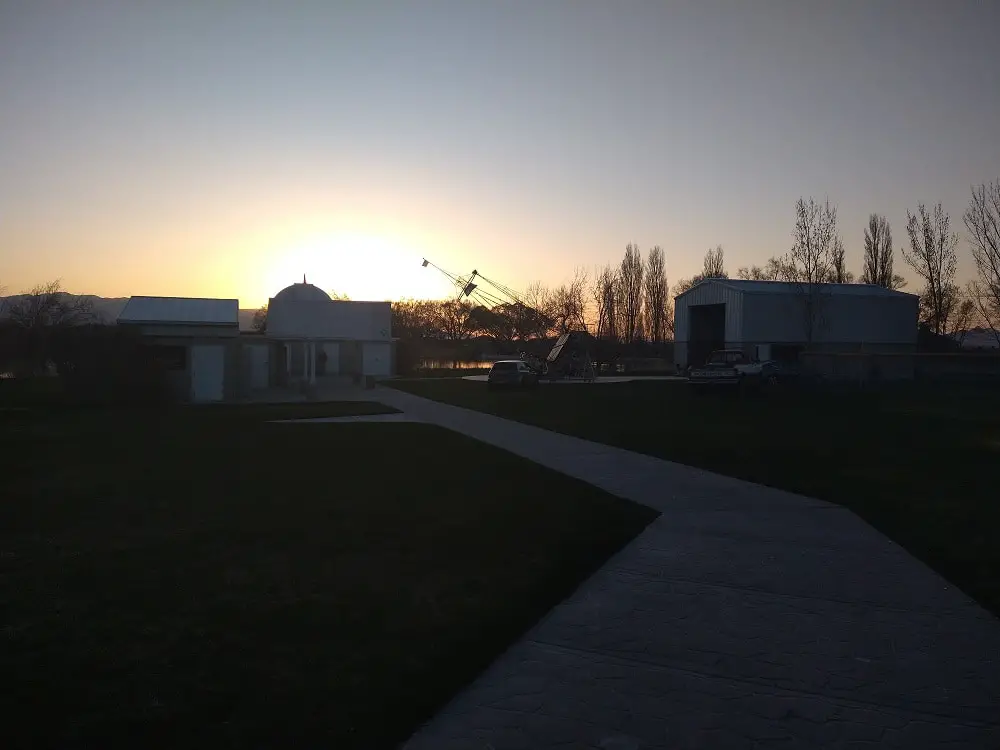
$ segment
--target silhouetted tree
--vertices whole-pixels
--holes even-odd
[[[619,315],[618,327],[621,340],[625,343],[631,343],[642,339],[643,334],[642,327],[643,323],[642,316],[644,263],[638,245],[629,243],[626,247],[625,253],[620,265],[618,276],[618,303],[615,308]]]
[[[952,336],[958,344],[962,345],[977,316],[977,308],[973,299],[967,296],[961,296],[952,303],[952,311],[948,323],[948,334]]]
[[[518,304],[513,307],[510,315],[514,329],[514,334],[517,339],[524,340],[546,337],[555,326],[547,308],[550,297],[550,291],[541,281],[535,281],[527,287],[523,296],[523,304]]]
[[[468,319],[468,325],[470,330],[492,338],[500,342],[509,343],[513,342],[516,336],[514,325],[510,316],[506,314],[505,305],[499,305],[493,308],[482,306],[476,306],[471,309]]]
[[[904,261],[925,281],[921,296],[922,319],[936,335],[947,333],[949,317],[958,298],[958,293],[954,283],[957,266],[957,252],[958,236],[950,231],[950,218],[939,203],[934,207],[932,212],[928,212],[924,204],[919,204],[916,216],[907,212],[907,230],[910,242],[910,249],[903,248]]]
[[[437,327],[444,339],[451,341],[461,341],[469,338],[476,329],[471,315],[473,308],[473,304],[466,300],[452,300],[439,303],[436,318]]]
[[[609,265],[605,265],[597,274],[595,284],[593,288],[593,296],[597,312],[597,336],[608,340],[617,341],[618,337],[618,302],[617,293],[619,285],[617,279],[617,271]]]
[[[87,298],[69,294],[62,290],[61,281],[57,280],[33,288],[21,298],[8,306],[7,318],[14,325],[21,328],[30,329],[59,326],[80,325],[93,322],[96,318],[92,300]]]
[[[967,286],[967,293],[984,325],[989,328],[1000,346],[1000,179],[989,184],[984,184],[973,188],[970,203],[963,217],[966,228],[969,232],[973,258],[976,265],[976,278]]]
[[[846,252],[842,241],[839,236],[835,236],[831,248],[831,258],[829,276],[828,280],[832,283],[846,284],[854,282],[854,275],[846,267]]]
[[[670,313],[670,301],[664,251],[660,246],[655,246],[648,251],[644,279],[644,306],[646,318],[646,334],[650,341],[659,342],[665,340],[672,317]]]
[[[703,260],[703,270],[691,278],[679,280],[673,289],[673,296],[676,297],[702,281],[711,278],[729,278],[724,266],[724,249],[720,244],[716,248],[708,250]]]
[[[588,280],[587,270],[579,266],[574,272],[574,276],[569,284],[563,284],[547,292],[543,299],[542,308],[546,316],[550,319],[553,333],[560,334],[575,330],[586,330],[586,292]]]
[[[251,323],[252,330],[262,333],[266,331],[267,316],[268,310],[268,305],[266,303],[254,311]]]
[[[864,256],[861,283],[880,286],[890,289],[902,289],[906,283],[902,276],[894,273],[894,253],[891,226],[885,217],[878,214],[872,213],[864,233]]]
[[[716,248],[707,250],[705,257],[704,255],[702,277],[705,278],[728,278],[724,265],[724,251],[722,246],[718,245]]]
[[[745,280],[768,281],[791,281],[795,276],[795,269],[789,266],[784,258],[772,257],[762,266],[753,265],[739,268],[737,272],[737,277]]]
[[[795,205],[796,220],[793,232],[793,245],[785,261],[787,271],[799,290],[803,305],[806,340],[810,345],[823,321],[823,285],[831,276],[833,265],[837,215],[835,207],[830,206],[829,201],[820,204],[812,198],[807,202],[801,197]]]

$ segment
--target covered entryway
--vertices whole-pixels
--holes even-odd
[[[191,400],[197,402],[207,402],[222,401],[224,397],[225,351],[224,346],[215,344],[197,344],[191,346]]]

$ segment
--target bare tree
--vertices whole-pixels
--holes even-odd
[[[957,298],[952,305],[952,312],[949,318],[949,328],[948,333],[961,347],[977,315],[977,309],[973,299],[966,296]],[[957,288],[954,293],[958,296]]]
[[[811,284],[819,284],[830,278],[836,239],[836,208],[830,206],[828,200],[821,205],[812,198],[807,202],[801,198],[796,203],[796,222],[793,234],[793,245],[786,261],[794,271],[795,280]]]
[[[658,342],[665,340],[668,330],[668,321],[670,317],[670,303],[664,251],[660,246],[655,246],[649,250],[647,258],[644,279],[644,306],[646,318],[646,334],[651,341]]]
[[[752,266],[738,268],[737,277],[746,280],[769,281],[791,281],[795,275],[795,269],[789,266],[785,258],[770,257],[764,266]]]
[[[451,300],[439,303],[437,312],[436,321],[438,329],[444,338],[451,341],[458,341],[468,339],[475,330],[471,315],[473,308],[472,303],[466,300]]]
[[[618,299],[617,294],[619,286],[617,279],[617,273],[610,265],[606,265],[598,272],[593,290],[593,295],[597,311],[597,337],[616,341],[618,337]]]
[[[729,278],[724,266],[724,249],[719,244],[716,248],[708,250],[703,260],[703,270],[690,279],[682,279],[678,281],[673,290],[674,297],[681,294],[703,280],[711,278]]]
[[[922,319],[934,333],[940,335],[947,332],[948,320],[956,299],[954,280],[957,268],[957,253],[958,236],[950,231],[950,218],[939,203],[933,208],[933,212],[928,212],[924,204],[919,204],[916,216],[907,212],[907,230],[910,242],[910,249],[903,248],[904,261],[924,280],[925,285],[921,297]]]
[[[831,257],[829,277],[829,282],[834,283],[845,284],[854,282],[854,275],[846,267],[846,252],[842,241],[839,236],[835,236],[831,248]]]
[[[266,327],[268,308],[268,304],[265,304],[254,311],[251,323],[251,330],[262,333],[266,331]]]
[[[44,327],[78,325],[96,321],[96,316],[92,300],[87,298],[69,294],[62,290],[61,281],[57,280],[33,288],[20,299],[9,305],[8,318],[15,326],[31,329]]]
[[[837,216],[835,207],[830,206],[828,200],[821,204],[811,198],[807,202],[801,197],[795,204],[796,221],[793,233],[793,244],[785,262],[787,271],[799,290],[802,301],[807,345],[811,345],[823,321],[823,283],[830,278],[833,266]]]
[[[1000,179],[989,184],[984,184],[973,188],[970,203],[963,217],[966,228],[969,232],[973,258],[976,265],[976,279],[968,285],[969,297],[984,325],[989,328],[1000,346]]]
[[[626,246],[625,253],[620,265],[618,281],[620,303],[617,307],[619,314],[619,322],[618,326],[621,339],[624,343],[631,343],[642,338],[643,332],[642,312],[644,263],[641,253],[637,245],[630,243]]]
[[[539,280],[529,285],[521,299],[497,305],[492,308],[492,312],[503,317],[508,321],[512,338],[520,341],[545,337],[557,327],[550,314],[550,308],[554,303],[554,291],[543,285]],[[581,289],[580,296],[584,295]]]
[[[703,264],[702,278],[729,278],[724,266],[724,250],[721,244],[712,249],[709,249],[704,257]]]
[[[864,257],[861,283],[880,286],[890,289],[902,289],[906,282],[902,277],[894,272],[894,253],[891,227],[884,216],[872,213],[864,233]]]
[[[392,335],[398,338],[411,340],[435,337],[439,301],[406,299],[396,301],[391,303],[391,315]]]
[[[570,283],[561,285],[549,291],[545,298],[544,305],[544,311],[551,320],[555,332],[560,334],[576,330],[586,330],[586,302],[585,298],[588,279],[588,274],[585,268],[579,267],[574,271],[574,276]]]

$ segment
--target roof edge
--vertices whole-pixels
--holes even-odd
[[[783,290],[787,290],[794,293],[794,287],[800,284],[804,285],[809,282],[802,282],[770,280],[733,279],[716,277],[701,280],[680,294],[674,296],[675,301],[705,284],[714,284],[721,285],[743,294],[752,294],[756,295],[773,293]],[[871,284],[823,282],[815,286],[822,287],[849,287],[856,288],[865,287],[880,290],[869,296],[898,297],[909,297],[919,300],[919,295]],[[775,284],[773,291],[745,287],[739,282],[745,282],[757,284]]]

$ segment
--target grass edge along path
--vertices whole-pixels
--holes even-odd
[[[544,385],[533,392],[489,392],[481,382],[459,380],[388,383],[408,393],[761,484],[833,502],[850,509],[993,612],[1000,616],[1000,501],[995,478],[1000,459],[1000,393],[987,388],[902,386],[884,391],[829,390],[783,394],[770,398],[737,398],[720,394],[693,395],[684,383],[648,382]]]
[[[73,429],[32,437],[0,430],[3,447],[20,455],[18,470],[0,480],[0,549],[4,550],[5,638],[0,657],[10,711],[5,733],[15,746],[60,747],[131,744],[153,747],[233,747],[282,745],[373,748],[394,746],[410,735],[522,634],[644,528],[656,513],[486,444],[434,426],[419,424],[268,424],[224,409],[186,412],[154,422],[101,420],[87,425],[78,414]]]

